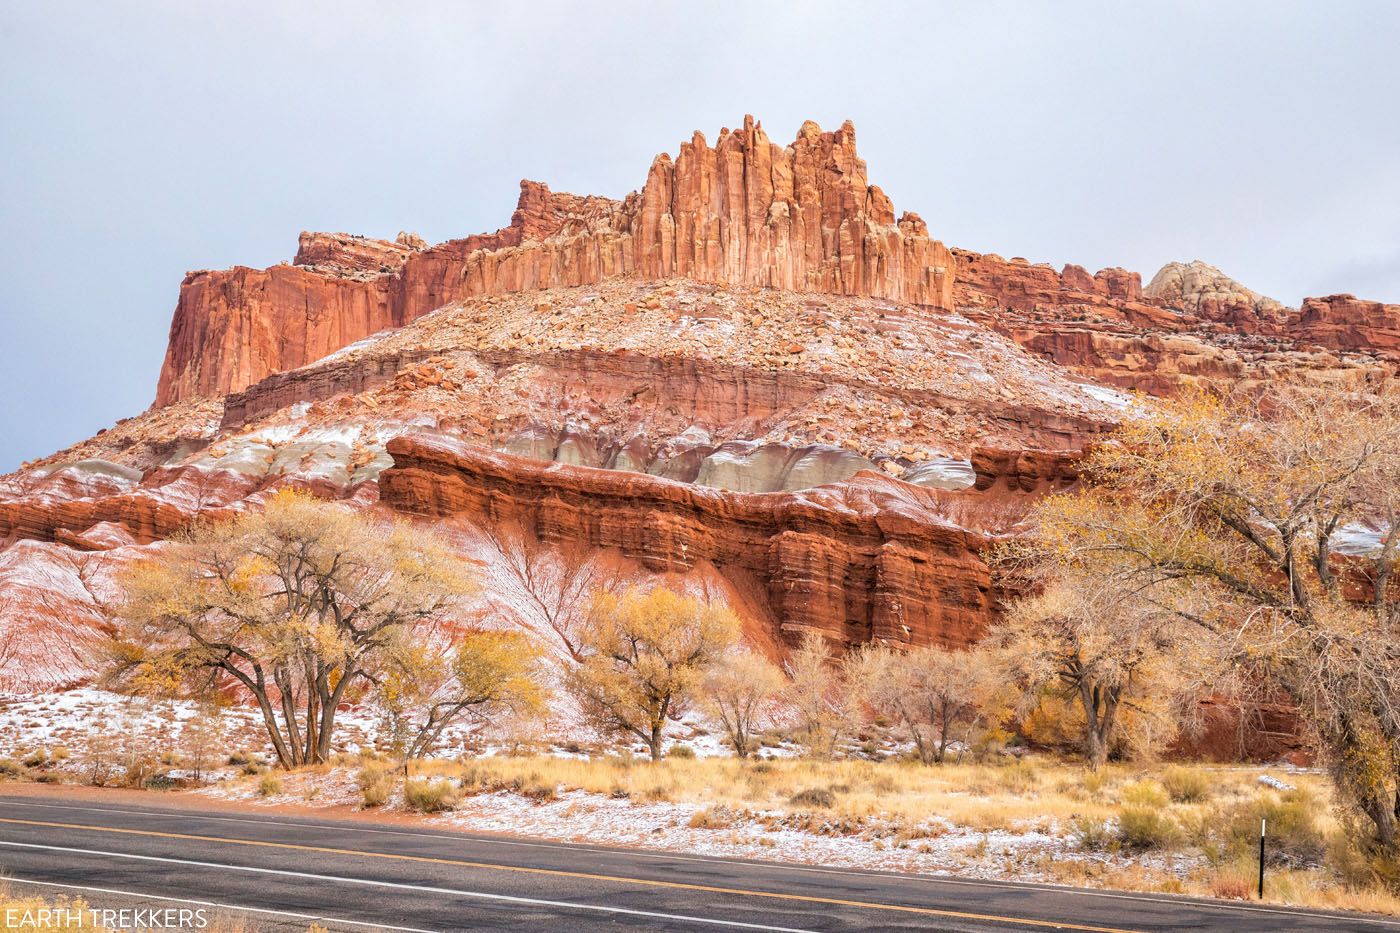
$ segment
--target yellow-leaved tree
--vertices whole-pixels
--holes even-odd
[[[1210,645],[1214,668],[1246,688],[1291,696],[1330,768],[1341,800],[1359,820],[1360,836],[1382,864],[1400,864],[1400,635],[1400,592],[1394,582],[1400,522],[1400,395],[1388,384],[1353,389],[1285,384],[1254,392],[1217,395],[1201,392],[1136,406],[1112,440],[1099,446],[1088,463],[1088,488],[1046,500],[1036,515],[1037,534],[1014,554],[1014,564],[1037,569],[1062,595],[1039,613],[1052,633],[1074,627],[1098,640],[1106,636],[1126,642],[1113,650],[1117,681],[1130,676],[1129,660],[1155,654],[1187,672],[1200,662],[1180,660],[1181,649]]]
[[[585,714],[601,731],[634,736],[647,744],[652,760],[661,759],[667,720],[682,713],[693,699],[708,666],[738,641],[739,621],[731,610],[660,587],[648,590],[633,587],[617,595],[606,591],[596,595],[586,624],[578,636],[582,661],[569,673],[568,684],[577,697]]]
[[[365,689],[386,675],[407,642],[433,638],[431,630],[475,586],[464,562],[433,535],[403,522],[388,524],[349,508],[286,489],[269,498],[264,509],[221,521],[202,520],[122,576],[125,599],[109,649],[108,685],[133,692],[164,695],[199,694],[211,688],[233,685],[256,704],[279,763],[286,768],[325,760],[330,752],[337,710],[354,689]]]
[[[540,648],[523,633],[488,630],[471,630],[455,634],[447,644],[425,644],[416,640],[395,646],[392,665],[376,683],[375,698],[391,722],[393,735],[406,760],[429,756],[450,728],[467,723],[477,727],[486,726],[502,716],[527,717],[543,711],[548,692],[543,683]]]

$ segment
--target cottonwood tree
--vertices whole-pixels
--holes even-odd
[[[1025,555],[1090,575],[1107,573],[1121,592],[1133,592],[1221,639],[1226,661],[1245,683],[1291,696],[1320,745],[1342,801],[1363,818],[1372,852],[1393,866],[1400,855],[1400,639],[1397,634],[1395,479],[1400,473],[1400,398],[1389,384],[1349,390],[1292,384],[1251,395],[1194,393],[1134,410],[1111,442],[1101,445],[1088,463],[1094,486],[1048,500],[1038,512],[1038,535]],[[1368,545],[1361,530],[1378,528]]]
[[[575,662],[582,660],[580,632],[585,625],[593,596],[598,590],[612,590],[616,582],[607,571],[600,554],[579,548],[549,548],[516,522],[503,522],[482,528],[484,539],[495,555],[497,564],[504,572],[508,591],[491,592],[489,599],[496,610],[526,628],[553,634]]]
[[[400,521],[391,525],[299,492],[284,490],[269,499],[263,511],[196,525],[122,577],[126,599],[121,608],[119,626],[109,646],[108,683],[133,692],[168,695],[210,688],[221,678],[255,702],[280,765],[287,768],[325,760],[330,751],[338,707],[355,691],[370,686],[390,662],[389,646],[410,631],[430,626],[475,588],[464,563],[432,535]]]
[[[579,699],[585,715],[603,731],[634,736],[647,744],[652,760],[661,759],[667,719],[680,714],[695,695],[706,668],[738,641],[739,619],[726,607],[708,603],[660,587],[647,591],[632,587],[619,596],[608,592],[596,594],[587,624],[580,633],[581,663],[569,673],[567,684]]]
[[[779,668],[762,655],[746,649],[729,652],[721,657],[706,671],[702,684],[705,707],[722,725],[738,756],[745,759],[752,752],[754,731],[768,721],[787,682]]]
[[[1000,648],[1010,676],[1023,687],[1023,710],[1049,689],[1078,708],[1083,718],[1082,749],[1090,770],[1100,769],[1116,745],[1125,745],[1145,754],[1174,737],[1207,683],[1220,685],[1218,666],[1221,646],[1215,632],[1197,622],[1199,607],[1189,609],[1191,586],[1177,583],[1144,593],[1125,585],[1109,560],[1079,571],[1046,560],[1032,569],[1039,592],[1013,602],[988,639]]]
[[[852,664],[848,659],[834,660],[825,637],[813,631],[803,632],[797,648],[789,655],[785,666],[790,679],[783,695],[796,717],[798,737],[812,756],[831,758],[840,740],[850,728],[854,720],[856,697],[852,685]]]
[[[863,646],[851,659],[850,678],[857,695],[876,715],[897,722],[915,746],[918,757],[924,764],[943,763],[951,745],[956,742],[967,747],[1006,713],[1006,681],[993,656],[988,651],[972,649],[952,650],[934,644],[901,651],[880,643]]]
[[[425,645],[418,639],[404,639],[391,650],[392,659],[387,671],[376,682],[375,697],[389,716],[395,734],[400,736],[405,760],[427,757],[439,743],[447,729],[469,720],[479,727],[492,724],[505,715],[524,717],[536,714],[544,707],[545,696],[538,647],[522,633],[474,629],[454,636],[449,647]]]

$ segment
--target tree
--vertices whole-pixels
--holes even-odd
[[[1111,442],[1101,445],[1089,460],[1090,488],[1046,500],[1036,517],[1037,535],[1021,556],[1114,581],[1115,587],[1219,638],[1225,661],[1241,682],[1269,695],[1281,690],[1293,699],[1328,762],[1340,799],[1369,824],[1368,840],[1376,855],[1393,865],[1400,856],[1400,639],[1397,635],[1396,545],[1400,527],[1393,521],[1400,469],[1400,396],[1389,384],[1350,390],[1290,384],[1252,395],[1194,393],[1135,409]]]
[[[192,716],[183,723],[179,738],[184,760],[196,782],[202,781],[209,762],[221,751],[226,732],[226,725],[223,708],[218,697],[212,695],[201,698]]]
[[[374,683],[386,668],[395,641],[408,637],[431,639],[433,625],[474,587],[463,562],[433,536],[400,521],[386,526],[373,518],[289,489],[270,497],[264,510],[217,522],[200,522],[125,575],[121,622],[111,642],[108,683],[133,692],[158,694],[199,693],[226,681],[255,702],[280,764],[287,768],[325,760],[330,751],[337,709],[351,694]]]
[[[942,763],[952,743],[970,744],[978,732],[995,723],[1004,706],[1000,696],[1005,692],[1003,679],[988,651],[972,649],[952,650],[933,645],[899,651],[878,643],[862,647],[852,658],[851,681],[859,696],[876,715],[898,722],[913,743],[919,758],[924,764]]]
[[[810,754],[827,758],[833,755],[837,744],[852,722],[854,694],[851,685],[849,662],[833,664],[825,637],[813,631],[803,633],[796,650],[789,657],[786,665],[790,680],[784,694],[797,718],[799,736]]]
[[[634,735],[647,744],[652,761],[662,758],[664,729],[668,718],[679,715],[695,693],[706,667],[738,641],[739,619],[728,608],[703,602],[661,587],[646,591],[632,587],[619,596],[604,591],[595,596],[587,625],[580,634],[582,662],[569,673],[568,684],[579,699],[586,715],[603,731]]]
[[[746,759],[752,750],[752,736],[754,729],[762,724],[769,715],[786,682],[781,671],[760,654],[746,649],[731,652],[719,658],[705,674],[702,684],[706,707],[721,723],[738,756]]]
[[[491,593],[491,601],[495,608],[527,629],[548,631],[555,636],[574,661],[581,661],[580,629],[586,624],[591,598],[596,591],[613,589],[613,581],[605,571],[600,555],[577,548],[557,549],[546,547],[532,534],[515,522],[504,522],[484,527],[483,537],[497,557],[496,564],[505,571],[507,591]]]
[[[1076,571],[1046,561],[1033,569],[1039,592],[1013,602],[989,638],[1002,648],[1010,673],[1023,687],[1025,700],[1035,701],[1045,689],[1059,688],[1062,697],[1078,707],[1083,717],[1082,748],[1090,770],[1100,769],[1119,740],[1145,753],[1175,736],[1192,703],[1210,681],[1220,654],[1215,634],[1181,615],[1189,600],[1189,586],[1175,585],[1171,594],[1159,590],[1150,596],[1124,587],[1110,561]],[[1124,728],[1129,709],[1135,729],[1129,735]],[[1170,596],[1172,606],[1161,605],[1160,599]]]
[[[488,725],[503,714],[530,715],[538,712],[544,705],[545,690],[541,682],[540,657],[537,646],[521,633],[476,629],[455,637],[450,648],[443,650],[412,641],[396,647],[390,671],[379,680],[375,693],[393,721],[395,734],[401,736],[405,759],[426,757],[441,740],[445,731],[469,718]]]

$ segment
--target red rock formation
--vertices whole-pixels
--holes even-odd
[[[953,493],[917,487],[871,472],[860,473],[847,483],[790,493],[738,494],[634,473],[550,464],[493,452],[437,436],[409,435],[388,442],[395,465],[380,475],[380,501],[397,510],[432,517],[462,516],[480,524],[511,520],[534,530],[542,540],[562,546],[616,548],[654,572],[682,572],[702,562],[759,580],[766,588],[772,610],[789,640],[811,628],[848,644],[880,639],[917,644],[964,645],[978,637],[993,612],[990,573],[978,553],[988,540],[986,533],[962,527],[945,516],[961,504],[978,500],[982,492]],[[1061,457],[987,451],[978,455],[979,485],[1026,494],[1071,481],[1072,470]]]
[[[356,273],[368,273],[373,275],[395,271],[402,268],[408,257],[420,247],[411,246],[411,235],[403,234],[394,242],[347,234],[302,232],[294,264],[331,273],[352,276]]]
[[[1289,323],[1290,334],[1297,340],[1345,350],[1369,350],[1393,357],[1400,353],[1400,305],[1358,299],[1348,293],[1329,296],[1305,299],[1295,320]]]
[[[459,298],[546,287],[580,285],[623,273],[655,278],[680,275],[703,281],[881,297],[951,309],[954,260],[915,214],[896,217],[888,196],[868,182],[850,122],[830,134],[808,121],[786,149],[771,143],[760,125],[747,117],[741,130],[723,131],[712,149],[698,132],[673,161],[664,154],[654,161],[643,189],[622,201],[552,193],[544,185],[525,181],[510,227],[427,249],[340,234],[303,234],[295,266],[190,273],[182,287],[156,398],[159,407],[187,398],[240,390],[270,374],[301,366],[380,329],[397,326]]]
[[[1151,319],[1159,316],[1154,310],[1141,305],[1142,291],[1140,274],[1115,267],[1103,269],[1092,276],[1081,266],[1070,264],[1058,273],[1048,264],[1033,264],[1022,258],[1005,259],[995,254],[981,254],[953,248],[956,266],[954,295],[958,306],[999,307],[1029,312],[1038,308],[1086,305],[1114,308],[1125,318],[1136,316]]]

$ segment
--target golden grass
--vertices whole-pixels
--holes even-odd
[[[23,893],[17,887],[0,879],[0,929],[18,929],[43,931],[64,930],[81,930],[93,933],[116,933],[110,929],[95,922],[103,918],[93,910],[100,910],[106,905],[88,902],[81,898],[46,898],[37,894]],[[220,912],[210,912],[205,915],[206,924],[199,928],[204,933],[247,933],[251,928],[243,919]],[[307,933],[324,933],[324,928],[312,923]],[[148,905],[161,910],[164,905],[154,904]]]
[[[1093,775],[1074,763],[1048,759],[1000,764],[947,764],[931,766],[905,761],[782,759],[749,762],[732,758],[670,759],[654,762],[614,757],[569,759],[546,756],[498,757],[453,761],[413,762],[413,774],[461,778],[468,791],[515,790],[537,787],[574,790],[641,801],[673,801],[735,810],[801,811],[813,809],[811,791],[828,791],[834,801],[826,809],[839,818],[858,820],[871,817],[914,823],[937,818],[979,831],[1045,829],[1077,818],[1104,820],[1117,816],[1124,805],[1145,802],[1167,808],[1187,822],[1206,807],[1200,803],[1172,804],[1148,767],[1111,765]],[[1252,799],[1257,793],[1257,768],[1209,768],[1212,802]],[[1320,797],[1326,794],[1326,783],[1312,774],[1289,778],[1310,786]]]
[[[753,826],[865,837],[876,852],[900,847],[916,850],[954,826],[980,833],[1037,831],[1079,840],[1096,858],[1063,858],[1063,848],[1030,848],[1002,866],[1013,877],[1033,877],[1073,885],[1253,900],[1258,867],[1230,833],[1235,823],[1248,822],[1262,806],[1309,813],[1308,837],[1334,845],[1344,837],[1324,774],[1289,774],[1286,779],[1300,790],[1290,795],[1259,785],[1258,776],[1267,769],[1250,765],[1111,764],[1093,773],[1077,762],[1044,755],[992,763],[949,763],[927,766],[911,761],[784,759],[758,760],[668,758],[659,762],[613,755],[582,759],[526,754],[458,760],[413,761],[407,766],[414,787],[438,787],[445,777],[467,802],[472,794],[506,791],[544,802],[570,790],[640,802],[675,802],[695,807],[687,826],[718,833],[750,831]],[[1377,885],[1346,879],[1356,873],[1329,858],[1311,868],[1269,868],[1266,896],[1273,903],[1400,915],[1400,898]],[[372,754],[296,771],[310,778],[344,766],[385,772],[391,787],[398,766]],[[1140,820],[1137,839],[1126,829],[1135,817]],[[1144,848],[1166,858],[1136,858]],[[1174,855],[1189,855],[1184,869]]]

